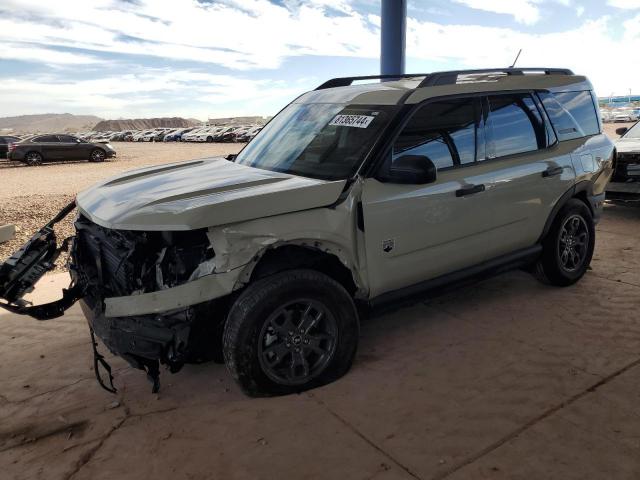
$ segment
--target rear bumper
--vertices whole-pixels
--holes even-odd
[[[25,156],[25,152],[23,152],[19,150],[15,150],[7,153],[6,157],[8,160],[19,161],[23,160]]]
[[[588,198],[592,208],[594,220],[595,224],[600,220],[604,207],[605,195],[607,194],[603,193],[602,194],[594,195],[589,196]]]

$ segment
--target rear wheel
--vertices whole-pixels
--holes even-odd
[[[547,283],[560,286],[568,286],[578,281],[584,274],[588,268],[593,255],[595,243],[595,228],[591,211],[583,202],[577,199],[571,199],[558,213],[543,243],[543,253],[536,266],[536,272],[541,280]]]
[[[206,142],[208,143],[212,143],[213,141],[213,137],[209,136],[206,138]]]
[[[283,395],[302,391],[332,382],[346,373],[352,364],[357,346],[359,328],[356,309],[350,296],[342,286],[328,276],[312,270],[292,270],[279,273],[260,280],[250,285],[237,299],[229,312],[223,338],[224,362],[244,392],[251,396]]]
[[[27,165],[34,166],[38,166],[42,164],[43,163],[43,159],[42,155],[38,152],[28,152],[25,156],[25,160],[24,160]]]
[[[101,149],[97,148],[93,150],[92,150],[90,154],[90,161],[93,162],[99,163],[104,161],[106,156],[105,151]]]

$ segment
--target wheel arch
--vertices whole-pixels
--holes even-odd
[[[241,278],[243,286],[257,280],[283,271],[304,268],[317,271],[323,273],[341,284],[353,298],[361,291],[362,287],[358,279],[343,257],[336,252],[334,247],[318,241],[314,241],[309,243],[300,241],[277,244],[264,249],[254,257],[251,263],[246,266]]]
[[[574,198],[583,202],[588,208],[592,215],[595,215],[594,208],[588,198],[593,195],[593,184],[589,181],[582,181],[577,183],[560,197],[552,209],[544,226],[543,231],[538,241],[542,241],[549,231],[554,221],[562,207],[570,200]]]

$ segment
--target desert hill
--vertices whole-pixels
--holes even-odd
[[[64,132],[74,132],[90,130],[96,123],[102,120],[100,117],[89,115],[76,115],[65,113],[61,114],[49,114],[27,115],[0,118],[0,133],[41,133]]]

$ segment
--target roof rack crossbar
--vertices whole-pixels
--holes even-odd
[[[412,74],[403,74],[381,75],[358,76],[350,77],[340,77],[331,79],[325,82],[314,90],[319,90],[337,87],[350,86],[355,81],[365,80],[388,79],[410,78],[417,77],[426,77],[431,74],[423,73],[416,73]]]
[[[574,75],[570,69],[556,68],[495,68],[493,69],[459,70],[453,71],[434,72],[426,76],[419,85],[418,88],[431,86],[456,84],[458,75],[488,74],[495,73],[502,73],[508,75],[523,75],[530,73],[550,75]]]

